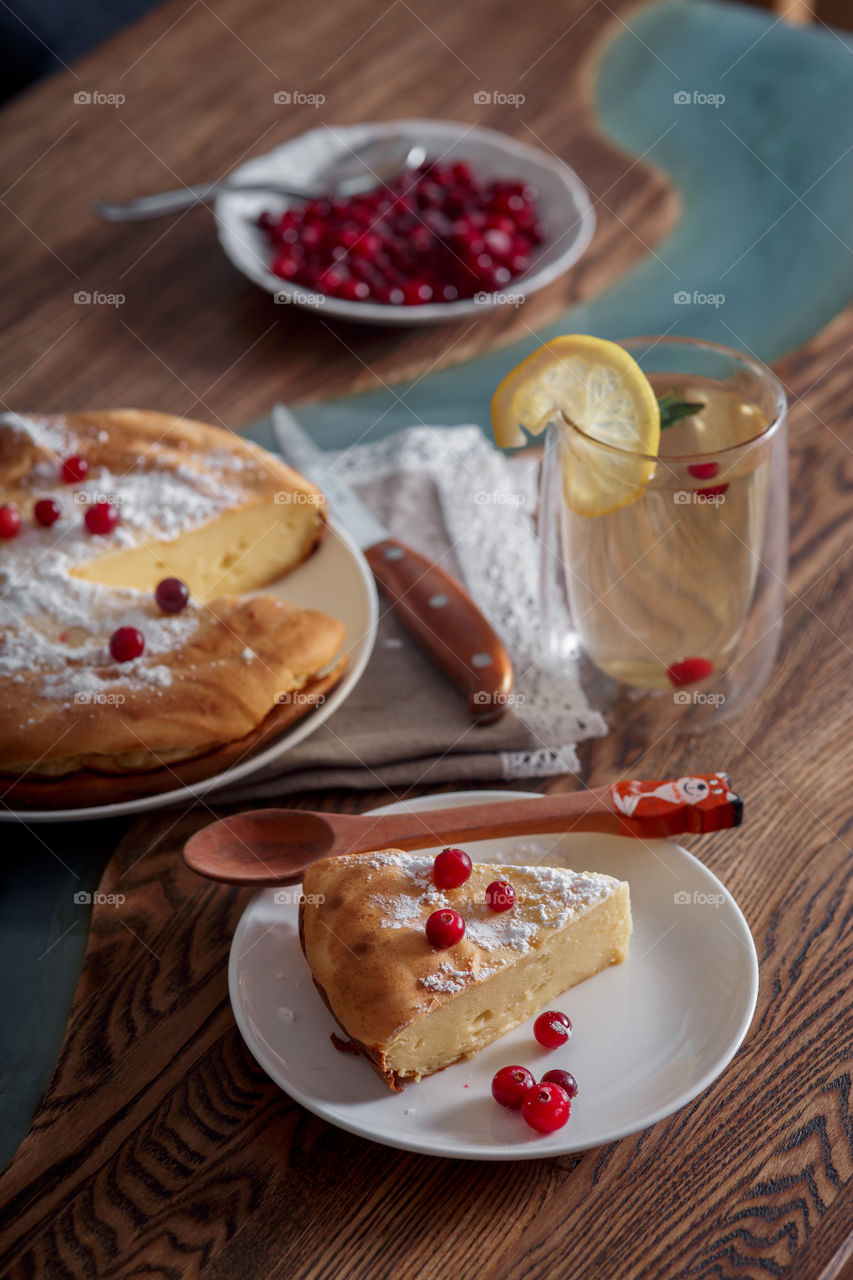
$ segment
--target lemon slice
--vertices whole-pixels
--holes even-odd
[[[492,422],[496,441],[500,447],[515,447],[526,443],[525,431],[538,436],[551,421],[561,427],[561,454],[564,494],[569,507],[579,515],[602,515],[630,504],[641,494],[653,476],[660,438],[660,412],[655,392],[635,360],[618,344],[586,335],[564,335],[547,342],[510,372],[499,385],[492,400]]]

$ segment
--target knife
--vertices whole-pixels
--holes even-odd
[[[448,676],[467,696],[469,712],[478,724],[495,720],[506,711],[514,683],[512,666],[504,645],[469,595],[457,581],[436,564],[392,536],[345,480],[335,473],[333,461],[305,433],[293,415],[282,405],[275,405],[272,412],[273,431],[285,459],[321,489],[336,520],[354,537],[397,618]]]

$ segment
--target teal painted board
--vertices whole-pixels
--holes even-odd
[[[684,204],[677,227],[632,270],[599,297],[569,310],[540,333],[543,338],[566,332],[587,332],[610,338],[661,332],[712,339],[750,351],[768,362],[803,344],[846,305],[853,291],[853,42],[822,27],[793,27],[747,7],[700,0],[668,0],[637,11],[606,48],[597,72],[596,111],[604,132],[616,143],[668,173]],[[536,339],[528,338],[456,366],[386,390],[299,406],[299,418],[324,448],[342,447],[361,437],[378,438],[413,422],[487,426],[490,394],[505,373],[536,346]]]

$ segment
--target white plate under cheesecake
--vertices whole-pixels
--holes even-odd
[[[642,842],[617,836],[531,836],[467,845],[474,862],[572,867],[629,882],[634,927],[628,957],[547,1003],[571,1016],[575,1031],[567,1047],[549,1053],[531,1035],[534,1016],[469,1058],[392,1093],[364,1059],[335,1049],[329,1036],[340,1029],[318,993],[298,940],[299,888],[261,891],[249,904],[234,935],[229,966],[229,987],[236,1020],[252,1053],[271,1078],[308,1109],[347,1130],[402,1149],[468,1159],[529,1159],[586,1149],[642,1129],[678,1109],[708,1086],[735,1053],[749,1026],[757,998],[758,959],[748,925],[730,894],[715,876],[686,850],[668,840]],[[538,1076],[556,1066],[573,1072],[580,1086],[568,1125],[550,1136],[533,1134],[517,1114],[496,1106],[489,1091],[494,1073],[511,1062],[527,1066]],[[405,807],[423,809],[518,798],[518,792],[467,792],[420,798]],[[405,806],[393,805],[376,812],[392,812]]]

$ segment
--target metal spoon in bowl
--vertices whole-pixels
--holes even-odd
[[[315,199],[329,196],[347,197],[359,194],[395,177],[404,169],[417,167],[425,159],[425,148],[400,134],[373,139],[357,150],[347,150],[338,154],[324,167],[312,175],[311,185],[306,187],[274,182],[233,182],[229,178],[219,182],[199,184],[123,202],[96,200],[92,210],[104,220],[111,222],[147,220],[178,212],[195,204],[207,204],[220,192],[263,193],[272,196],[286,196],[301,199]]]

